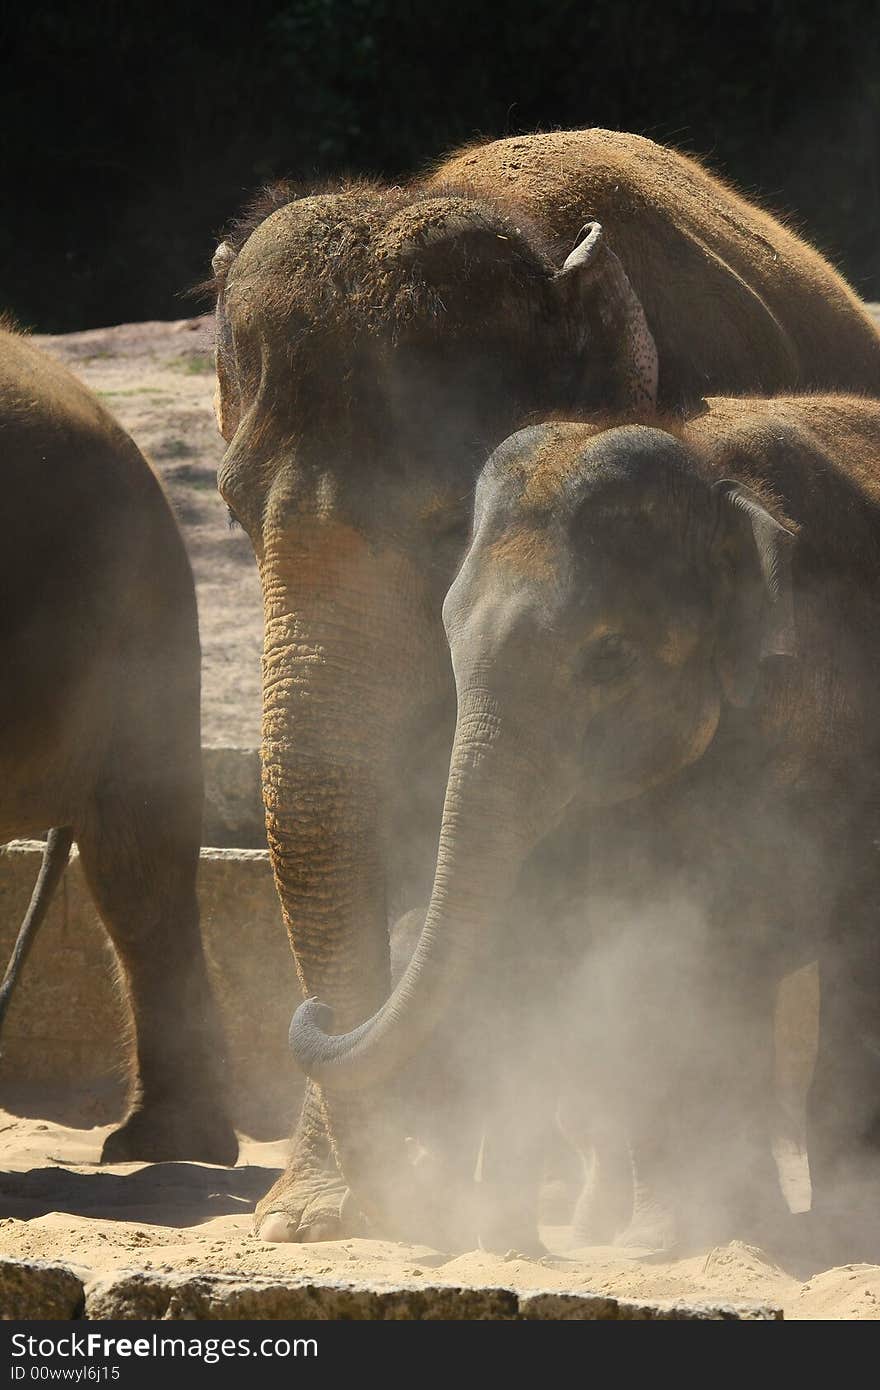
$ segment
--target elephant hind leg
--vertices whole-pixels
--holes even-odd
[[[817,1062],[808,1106],[808,1146],[812,1193],[812,1215],[817,1231],[825,1227],[838,1233],[841,1258],[880,1260],[880,1219],[877,1196],[880,1191],[880,936],[846,958],[833,955],[820,961],[820,1037]]]
[[[225,1046],[208,977],[200,933],[196,892],[200,813],[191,779],[181,786],[163,785],[155,776],[139,779],[129,764],[124,770],[124,792],[107,783],[98,789],[88,814],[75,830],[84,873],[103,922],[116,948],[122,981],[131,1006],[134,1028],[130,1110],[123,1126],[107,1138],[102,1160],[187,1160],[234,1164],[238,1144],[224,1104]]]

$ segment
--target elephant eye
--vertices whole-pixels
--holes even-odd
[[[588,645],[582,653],[579,663],[579,672],[584,678],[597,685],[609,684],[626,676],[638,659],[634,647],[618,633],[608,633]]]

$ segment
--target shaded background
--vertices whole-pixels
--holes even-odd
[[[811,236],[867,298],[880,298],[880,27],[876,0],[840,0],[821,9],[791,0],[557,0],[480,5],[472,0],[255,0],[229,9],[220,0],[176,6],[107,0],[103,3],[3,5],[0,20],[0,308],[11,309],[25,327],[58,332],[150,318],[175,318],[197,311],[185,289],[206,275],[217,232],[256,186],[276,176],[361,171],[399,180],[458,142],[557,126],[600,125],[633,130],[698,154]]]

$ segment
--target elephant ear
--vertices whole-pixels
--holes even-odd
[[[230,368],[232,353],[232,336],[226,312],[225,295],[227,276],[236,258],[236,251],[226,242],[222,242],[214,253],[212,265],[217,293],[215,311],[215,351],[216,385],[214,397],[215,416],[220,435],[229,442],[237,430],[240,418],[240,399]]]
[[[650,411],[656,406],[658,383],[658,353],[641,304],[620,261],[609,245],[601,224],[592,221],[581,228],[574,247],[554,280],[565,299],[567,310],[581,327],[579,340],[585,354],[582,404],[591,409]]]
[[[716,649],[716,664],[725,695],[734,706],[746,706],[753,696],[761,664],[768,659],[796,656],[797,646],[792,587],[792,556],[797,537],[770,514],[756,493],[735,480],[721,480],[713,486],[719,505],[719,526],[716,534],[717,558],[723,576],[719,637]]]

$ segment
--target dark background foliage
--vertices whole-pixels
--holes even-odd
[[[824,249],[867,297],[880,298],[880,31],[876,0],[838,0],[821,8],[790,0],[507,0],[502,4],[463,0],[258,0],[228,6],[221,0],[176,5],[108,0],[104,3],[4,5],[0,21],[0,154],[4,211],[0,223],[0,303],[26,324],[49,332],[192,313],[195,306],[180,294],[206,273],[216,233],[256,186],[273,177],[364,171],[398,180],[458,142],[557,126],[601,125],[637,131],[707,157],[711,165],[790,218]]]

